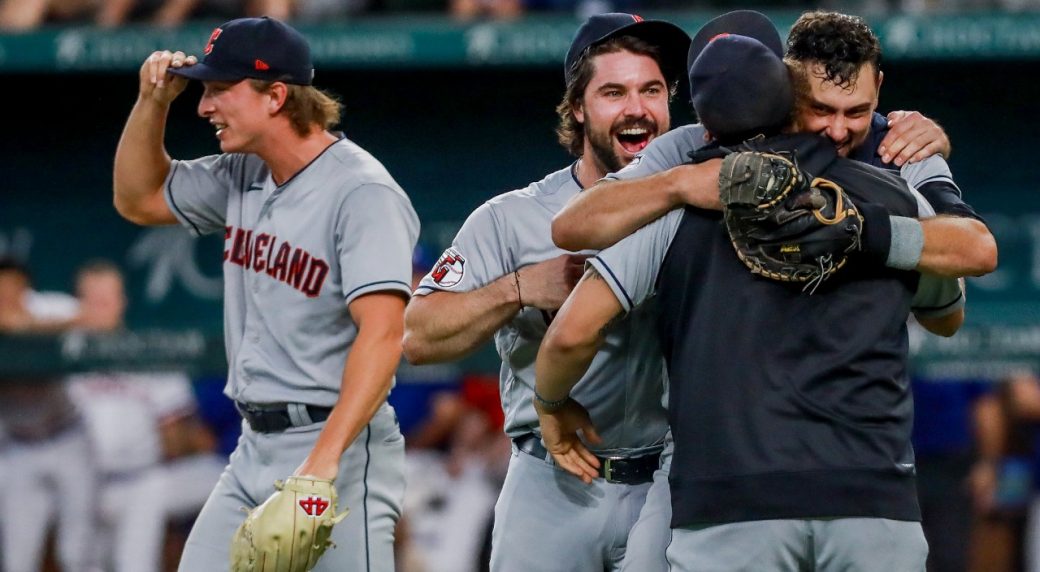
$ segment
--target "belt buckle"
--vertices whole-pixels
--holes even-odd
[[[603,477],[607,482],[614,483],[618,483],[618,481],[614,479],[614,462],[623,459],[623,457],[605,457],[603,465]]]

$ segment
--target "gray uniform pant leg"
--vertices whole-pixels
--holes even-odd
[[[661,467],[656,471],[637,521],[630,531],[625,556],[621,568],[622,572],[668,572],[668,563],[666,553],[671,537],[671,499],[668,479],[674,446],[669,432],[664,449],[661,454]]]
[[[842,518],[821,520],[788,519],[754,521],[680,528],[674,530],[667,554],[671,572],[843,572],[853,570],[857,572],[924,572],[927,549],[920,523],[873,518]]]
[[[82,572],[91,566],[96,515],[97,475],[91,456],[91,445],[84,430],[74,427],[46,441],[27,444],[11,444],[8,453],[8,480],[3,491],[3,569],[7,572],[36,572],[41,565],[43,545],[50,523],[55,522],[58,557],[63,571]]]
[[[404,442],[390,406],[384,405],[343,455],[336,483],[339,511],[349,507],[350,515],[334,528],[331,539],[337,547],[328,549],[313,572],[394,572],[393,542],[404,491]],[[274,493],[273,481],[287,478],[303,461],[311,450],[324,423],[319,423],[278,433],[258,434],[243,424],[243,434],[226,470],[204,506],[188,539],[179,570],[185,572],[226,570],[230,562],[230,544],[234,533],[245,517],[240,507],[253,508]]]
[[[149,467],[128,478],[109,479],[102,486],[101,502],[105,528],[110,529],[112,538],[109,544],[101,543],[106,550],[106,559],[110,561],[113,572],[160,572],[162,547],[166,529],[166,515],[163,509],[163,488],[160,476],[161,467]]]
[[[895,571],[922,572],[926,569],[928,546],[920,522],[902,521],[877,518],[842,518],[838,519],[811,521],[815,548],[816,570],[820,572],[836,572],[850,570],[866,572],[891,572]]]
[[[492,539],[491,572],[600,572],[620,569],[629,532],[637,518],[650,484],[633,485],[615,484],[598,478],[590,485],[548,462],[519,451],[514,447],[506,478],[495,509],[495,520]]]

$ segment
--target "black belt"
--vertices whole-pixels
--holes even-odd
[[[653,481],[653,473],[659,468],[660,460],[660,451],[654,453],[637,457],[605,457],[597,456],[600,462],[599,476],[612,483],[616,483],[632,485],[647,483]],[[519,450],[530,455],[543,460],[548,459],[549,454],[537,435],[531,433],[514,438],[513,442]]]
[[[260,405],[235,402],[236,408],[254,431],[261,433],[270,433],[281,432],[291,427],[299,427],[321,422],[327,420],[333,408],[301,404],[284,404]]]

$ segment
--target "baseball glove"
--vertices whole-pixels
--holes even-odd
[[[821,283],[846,264],[849,254],[859,248],[864,219],[840,186],[828,180],[819,178],[809,181],[793,160],[782,154],[763,152],[741,152],[729,154],[723,159],[719,180],[720,199],[723,205],[725,227],[739,258],[755,274],[778,281],[804,283],[812,292]]]
[[[332,542],[329,538],[333,527],[345,518],[349,511],[337,514],[337,494],[331,480],[294,476],[287,479],[285,483],[275,481],[276,491],[262,504],[251,511],[232,539],[231,556],[231,572],[305,572],[311,570]]]

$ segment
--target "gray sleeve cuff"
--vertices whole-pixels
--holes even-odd
[[[913,218],[897,216],[891,216],[891,244],[886,264],[889,267],[904,270],[915,270],[920,260],[924,244],[924,234],[921,222]]]

